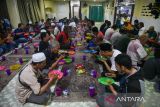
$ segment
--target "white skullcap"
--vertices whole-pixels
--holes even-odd
[[[29,24],[32,24],[32,21],[29,21]]]
[[[69,25],[69,26],[74,27],[76,27],[76,23],[75,22],[71,22]]]
[[[48,32],[44,29],[43,29],[39,32],[44,33]]]
[[[51,23],[51,26],[55,26],[55,23]]]
[[[33,54],[32,57],[32,61],[35,62],[41,62],[47,59],[46,58],[46,57],[44,53],[40,52],[40,53]]]

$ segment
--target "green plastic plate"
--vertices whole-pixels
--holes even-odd
[[[116,82],[111,78],[105,77],[100,77],[102,78],[98,78],[98,82],[104,85],[110,85]]]
[[[97,56],[96,58],[99,60],[106,60],[108,59],[102,56]]]
[[[64,61],[65,59],[66,63],[71,63],[72,61],[72,59],[70,58],[65,58]]]

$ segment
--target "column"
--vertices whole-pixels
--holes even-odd
[[[18,27],[18,23],[22,22],[20,21],[20,17],[17,4],[17,0],[6,0],[8,11],[10,19],[11,24],[13,28],[17,28]]]

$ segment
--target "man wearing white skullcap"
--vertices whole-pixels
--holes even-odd
[[[51,92],[50,91],[50,86],[56,82],[57,76],[54,77],[49,79],[44,79],[41,71],[43,70],[43,69],[46,65],[46,57],[44,53],[40,52],[32,55],[32,63],[30,64],[19,73],[18,79],[16,87],[16,94],[19,101],[23,104],[27,103],[27,102],[39,104],[44,105],[46,105],[50,97]]]

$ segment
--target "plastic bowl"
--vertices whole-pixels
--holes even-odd
[[[58,75],[58,79],[61,79],[63,77],[63,73],[59,70],[53,70],[48,73],[48,77],[51,78],[55,76],[56,75]]]
[[[16,64],[11,66],[10,65],[10,70],[14,71],[20,69],[21,65],[20,64]]]

